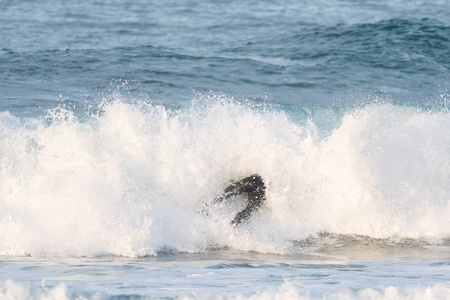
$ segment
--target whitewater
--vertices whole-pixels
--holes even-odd
[[[264,253],[296,253],[295,243],[327,234],[361,236],[398,241],[413,239],[424,243],[445,244],[450,236],[449,206],[450,172],[450,118],[447,111],[424,111],[415,107],[373,104],[343,112],[323,111],[316,115],[317,122],[334,114],[334,129],[319,128],[312,119],[294,122],[287,113],[262,105],[254,106],[221,96],[209,95],[195,101],[187,108],[173,109],[142,102],[126,103],[116,94],[114,99],[101,102],[93,114],[78,117],[68,108],[58,107],[47,112],[44,117],[20,119],[6,112],[1,114],[0,146],[1,152],[1,255],[87,256],[110,255],[137,257],[156,254],[160,251],[201,252],[211,248],[227,248]],[[261,174],[268,185],[266,206],[247,225],[233,228],[229,224],[240,203],[223,204],[207,216],[199,213],[230,181],[245,177],[253,173]]]

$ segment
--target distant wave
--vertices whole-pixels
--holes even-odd
[[[314,117],[292,122],[292,112],[237,102],[226,97],[213,95],[195,100],[188,108],[170,109],[137,101],[129,104],[120,94],[110,101],[104,102],[83,118],[62,107],[49,110],[45,118],[18,118],[7,112],[0,113],[0,255],[57,255],[92,256],[106,254],[133,256],[153,255],[162,249],[190,252],[201,252],[213,247],[226,247],[263,252],[288,253],[293,242],[326,233],[342,235],[360,235],[378,238],[407,238],[439,243],[450,237],[450,115],[446,110],[426,111],[413,107],[384,104],[373,104],[344,111],[325,133],[318,125],[330,115],[317,113]],[[199,213],[204,204],[220,192],[229,181],[253,173],[260,173],[268,184],[267,206],[246,225],[236,229],[228,225],[240,204],[219,206],[207,217]]]
[[[226,41],[213,47],[209,42],[207,46],[183,47],[147,42],[142,45],[100,47],[96,44],[86,48],[62,46],[18,49],[0,49],[2,96],[0,100],[0,110],[8,109],[29,116],[37,112],[29,107],[36,106],[48,108],[60,94],[67,98],[91,101],[99,91],[104,91],[115,80],[126,80],[139,84],[138,92],[144,92],[153,99],[178,103],[188,101],[193,90],[205,93],[211,90],[223,92],[229,95],[262,99],[266,96],[273,97],[279,103],[304,106],[311,103],[328,104],[330,99],[342,99],[348,91],[364,91],[372,95],[376,94],[389,95],[401,102],[421,103],[427,99],[434,99],[447,90],[450,66],[450,34],[449,25],[432,19],[391,19],[372,23],[289,26],[282,30],[283,34],[276,35],[266,34],[243,41],[230,43]],[[209,35],[213,41],[217,37],[207,30],[204,35]]]

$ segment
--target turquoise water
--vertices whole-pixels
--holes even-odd
[[[153,1],[38,1],[3,1],[0,5],[0,297],[16,299],[167,299],[449,299],[450,178],[449,53],[450,45],[449,4],[444,1],[281,1]],[[254,173],[261,174],[267,185],[267,204],[246,223],[234,229],[229,223],[246,202],[240,197],[210,208],[208,216],[200,212],[231,182]]]

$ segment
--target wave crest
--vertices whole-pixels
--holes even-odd
[[[45,119],[19,119],[7,113],[0,115],[0,175],[0,255],[73,255],[78,256],[108,254],[131,256],[153,255],[163,249],[192,252],[204,251],[212,247],[228,247],[244,250],[284,253],[291,250],[292,240],[301,240],[324,232],[346,235],[363,235],[379,238],[412,238],[438,242],[450,237],[449,205],[450,177],[450,118],[448,113],[423,112],[418,109],[387,104],[374,104],[346,112],[336,126],[325,135],[316,124],[324,120],[304,120],[296,123],[284,112],[237,102],[226,97],[214,96],[178,110],[142,103],[126,103],[120,99],[99,106],[103,113],[92,115],[83,122],[68,109],[51,110]],[[240,205],[233,203],[216,208],[207,218],[198,212],[202,206],[216,195],[232,180],[257,172],[264,177],[268,184],[267,206],[246,225],[235,229],[228,225]]]

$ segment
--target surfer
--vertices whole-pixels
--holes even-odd
[[[226,187],[223,193],[214,200],[214,203],[219,203],[228,198],[239,195],[244,194],[248,200],[248,204],[241,212],[237,213],[234,219],[231,223],[233,226],[237,226],[242,222],[248,220],[252,214],[256,212],[262,205],[266,199],[265,196],[265,191],[266,187],[263,180],[261,176],[257,174],[253,174]]]

